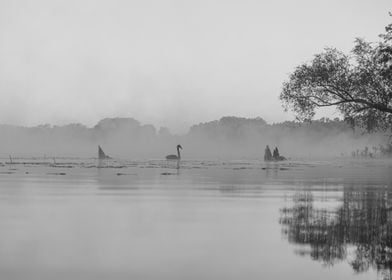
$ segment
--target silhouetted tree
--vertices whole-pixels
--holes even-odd
[[[367,42],[362,39],[356,39],[354,47],[350,54],[346,54],[333,48],[327,48],[321,53],[316,55],[312,61],[298,66],[283,85],[283,90],[279,96],[286,110],[290,109],[295,112],[299,120],[313,119],[316,108],[334,106],[341,112],[345,119],[354,125],[360,125],[369,131],[379,128],[386,129],[391,127],[392,121],[392,23],[385,28],[386,32],[380,35],[381,41],[374,43]]]

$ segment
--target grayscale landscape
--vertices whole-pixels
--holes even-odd
[[[350,0],[346,1],[210,1],[36,0],[0,1],[0,280],[129,279],[141,280],[334,279],[392,279],[392,9],[389,1]]]
[[[44,162],[33,162],[0,166],[1,197],[0,260],[1,274],[4,279],[235,279],[242,277],[249,279],[271,278],[276,279],[300,279],[390,279],[390,264],[391,198],[392,162],[388,160],[362,160],[340,159],[328,161],[289,161],[278,163],[265,163],[259,160],[202,161],[198,160],[183,160],[178,170],[175,163],[163,160],[131,161],[110,160],[99,168],[97,159],[66,159]]]

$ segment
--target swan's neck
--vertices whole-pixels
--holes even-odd
[[[181,148],[177,147],[177,151],[178,159],[182,158],[180,156],[180,149]]]

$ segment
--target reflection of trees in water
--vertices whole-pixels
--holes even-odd
[[[280,222],[283,226],[283,233],[291,243],[306,245],[310,245],[310,249],[301,248],[297,253],[301,255],[309,255],[312,259],[320,261],[327,265],[332,265],[337,262],[347,259],[356,272],[363,272],[375,267],[383,279],[392,279],[392,194],[385,189],[381,190],[368,188],[356,190],[346,188],[343,194],[342,205],[337,209],[325,209],[315,208],[316,203],[311,192],[296,193],[293,198],[294,203],[292,207],[281,209],[281,217]]]

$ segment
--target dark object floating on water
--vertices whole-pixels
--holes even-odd
[[[179,160],[181,159],[180,150],[181,149],[183,149],[181,145],[177,145],[177,155],[171,154],[172,155],[167,155],[166,158],[168,160]]]
[[[47,173],[47,175],[66,175],[66,173],[62,172],[59,172],[55,173]]]
[[[121,176],[128,175],[128,176],[132,175],[136,175],[136,174],[122,173],[118,172],[120,173],[116,173],[117,176]]]
[[[106,169],[104,168],[111,169],[109,168],[116,169],[126,168],[126,166],[124,165],[109,165],[105,166],[97,165],[92,165],[90,166],[85,167],[88,168],[99,168]]]
[[[160,174],[162,175],[178,175],[176,173],[164,172],[162,173]]]
[[[139,166],[142,168],[159,168],[159,166],[153,165],[148,165],[144,166]]]
[[[56,165],[51,165],[51,167],[58,168],[74,168],[74,166],[70,165],[66,165],[54,164]]]
[[[106,155],[100,146],[99,144],[98,147],[98,159],[110,159],[110,157]]]
[[[276,146],[275,149],[274,148],[273,153],[271,153],[271,151],[268,145],[267,145],[265,149],[264,157],[264,161],[283,161],[287,159],[285,157],[280,155],[279,152],[278,148]]]

